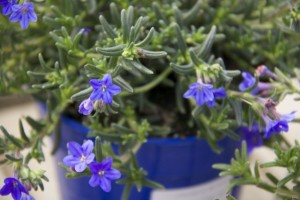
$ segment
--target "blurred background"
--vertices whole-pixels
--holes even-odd
[[[14,96],[10,97],[0,97],[0,124],[7,128],[10,133],[19,134],[18,125],[18,119],[28,115],[32,116],[34,118],[38,119],[40,115],[37,104],[31,98],[20,96]],[[51,156],[49,156],[53,146],[50,139],[47,137],[44,145],[45,151],[46,162],[42,163],[41,165],[37,163],[31,163],[33,168],[35,164],[37,169],[43,169],[47,171],[46,175],[50,180],[49,182],[45,182],[45,188],[44,192],[38,191],[30,191],[36,200],[49,200],[47,199],[56,200],[62,200],[60,197],[61,192],[59,189],[57,182],[57,175],[55,168],[57,164]],[[240,189],[238,200],[251,200],[255,199],[268,200],[275,200],[276,198],[272,194],[252,186],[245,186]],[[256,161],[260,163],[271,161],[275,157],[272,150],[264,147],[253,150],[255,151],[250,155],[250,160],[253,166]],[[283,102],[277,106],[279,112],[283,114],[289,113],[294,110],[298,111],[296,114],[296,118],[300,117],[299,107],[300,109],[300,102],[293,101],[295,96],[290,95],[285,98]],[[289,133],[283,133],[292,144],[296,140],[300,140],[299,125],[295,123],[291,123]],[[1,166],[0,171],[0,187],[2,187],[4,178],[14,175],[11,167]],[[276,168],[274,173],[279,177],[283,177],[287,172],[280,168]],[[197,185],[190,190],[190,192],[197,192]],[[4,200],[8,200],[12,198],[10,197],[0,197]],[[262,177],[266,171],[261,173]],[[189,200],[187,197],[185,200]]]

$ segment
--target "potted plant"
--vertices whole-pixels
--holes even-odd
[[[299,146],[297,142],[293,145],[289,144],[281,132],[287,132],[289,123],[294,120],[296,110],[279,113],[275,106],[289,93],[300,94],[299,88],[295,87],[290,78],[300,79],[300,71],[296,67],[300,60],[295,56],[299,51],[298,14],[298,4],[292,0],[280,4],[276,1],[261,2],[217,1],[107,1],[85,0],[62,1],[54,0],[45,2],[31,1],[2,0],[1,33],[3,40],[1,51],[1,94],[23,93],[32,95],[39,103],[44,113],[44,119],[34,119],[29,116],[20,121],[20,137],[14,136],[1,125],[0,151],[5,157],[1,163],[13,164],[13,175],[4,180],[0,195],[12,195],[12,199],[34,199],[30,194],[31,189],[43,189],[43,181],[47,181],[47,172],[28,167],[30,160],[44,161],[43,138],[52,135],[54,140],[54,153],[60,164],[60,176],[66,175],[67,179],[60,179],[63,199],[151,199],[152,188],[180,188],[216,180],[220,169],[222,175],[234,176],[228,180],[228,192],[238,185],[251,184],[277,194],[283,198],[299,198],[299,167],[298,160]],[[253,173],[247,158],[253,148],[263,145],[274,148],[278,157],[271,163],[256,163]],[[288,169],[289,175],[280,180],[271,174],[266,174],[272,183],[266,182],[259,177],[259,168],[280,166]],[[33,128],[29,134],[23,128],[24,120]],[[228,193],[228,199],[235,198]],[[292,181],[293,187],[286,186]],[[22,151],[29,148],[27,154]]]

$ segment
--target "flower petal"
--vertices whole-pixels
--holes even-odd
[[[76,165],[75,166],[75,171],[78,172],[82,172],[86,169],[87,165],[86,162],[80,162]]]
[[[0,193],[1,195],[5,196],[11,193],[13,188],[13,184],[6,184],[1,188]]]
[[[113,161],[111,157],[109,157],[105,159],[101,162],[102,168],[102,169],[106,170],[111,169],[112,165],[112,161]]]
[[[84,155],[86,155],[86,156],[92,153],[92,152],[94,148],[94,144],[92,140],[87,140],[83,143],[82,148]]]
[[[14,22],[16,22],[20,20],[21,19],[21,15],[20,12],[14,12],[10,15],[9,20],[9,21]]]
[[[22,29],[26,29],[29,25],[29,20],[27,14],[22,14],[21,20],[20,21],[20,25]]]
[[[105,171],[105,177],[110,180],[113,180],[118,179],[122,176],[121,175],[120,171],[117,170],[113,168],[112,168],[109,170]]]
[[[79,162],[80,164],[80,159],[77,157],[71,156],[73,155],[69,155],[63,158],[63,163],[67,166],[71,167],[77,165]]]
[[[103,78],[102,79],[103,83],[107,86],[113,85],[112,84],[112,79],[110,74],[105,74]]]
[[[95,187],[99,185],[100,183],[100,176],[98,175],[92,175],[90,179],[89,180],[89,184],[91,187]]]
[[[93,163],[90,163],[89,167],[91,172],[93,173],[91,174],[94,174],[98,176],[99,171],[101,166],[100,167],[100,163],[95,162],[91,162]]]
[[[81,145],[80,145],[77,143],[72,141],[67,144],[69,152],[76,157],[81,157],[82,153],[83,154],[82,150]]]
[[[103,101],[107,104],[112,104],[112,100],[113,100],[112,96],[109,92],[105,92],[104,94],[103,92]]]
[[[108,88],[108,91],[113,95],[115,95],[121,92],[121,88],[117,85],[113,84]]]
[[[102,176],[101,178],[100,176],[100,187],[101,187],[103,191],[108,192],[112,191],[111,190],[111,184],[110,180],[109,180],[106,178]]]
[[[96,154],[92,153],[86,157],[86,161],[84,161],[88,164],[91,164],[89,163],[93,162],[93,161],[95,157],[95,155]]]
[[[95,89],[97,89],[103,85],[103,82],[98,80],[99,79],[91,79],[89,82],[90,85]]]
[[[101,89],[94,89],[90,96],[90,98],[93,102],[94,101],[101,99],[102,95],[102,93]]]

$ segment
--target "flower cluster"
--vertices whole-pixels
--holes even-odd
[[[278,134],[282,132],[288,132],[289,128],[288,123],[292,121],[295,117],[295,110],[288,114],[281,114],[277,112],[276,107],[276,103],[272,99],[260,97],[260,96],[264,96],[267,94],[266,92],[272,89],[271,83],[257,82],[255,77],[251,74],[247,72],[243,72],[242,75],[244,79],[239,85],[239,88],[241,92],[248,91],[253,95],[261,95],[256,98],[258,102],[262,104],[264,108],[260,114],[266,126],[259,130],[258,125],[255,123],[250,126],[252,127],[242,126],[237,129],[237,133],[241,133],[241,141],[244,140],[246,141],[248,149],[247,150],[249,154],[254,148],[263,145],[263,139],[268,139],[274,134]],[[264,65],[259,65],[255,71],[256,78],[257,77],[267,76],[275,80],[277,79],[277,75],[272,72]],[[263,138],[261,135],[262,132]]]
[[[88,168],[92,174],[88,184],[92,187],[100,186],[104,192],[109,192],[111,189],[111,180],[115,180],[121,178],[121,173],[117,170],[112,167],[112,158],[106,158],[101,163],[94,161],[95,156],[93,152],[94,146],[93,142],[91,140],[87,140],[81,145],[75,142],[69,142],[67,146],[70,154],[63,159],[63,163],[67,166],[71,167],[76,172],[81,173]]]
[[[90,80],[90,84],[93,88],[93,92],[91,93],[89,98],[82,101],[79,107],[79,113],[86,115],[88,115],[93,111],[94,107],[94,102],[98,102],[98,107],[103,107],[103,104],[112,104],[113,100],[112,96],[116,95],[121,92],[121,88],[119,86],[112,83],[112,78],[110,74],[106,74],[101,80],[95,79]]]
[[[0,4],[2,7],[2,14],[5,15],[10,15],[9,20],[9,21],[14,22],[19,22],[22,29],[26,29],[29,25],[30,20],[31,21],[35,22],[37,21],[37,17],[35,12],[34,11],[34,4],[30,2],[25,2],[22,4],[17,4],[17,1],[15,0],[0,0]]]
[[[34,198],[30,195],[29,194],[27,190],[24,186],[17,178],[9,177],[4,180],[5,185],[0,189],[0,195],[5,196],[11,194],[12,198],[15,200],[34,200]]]

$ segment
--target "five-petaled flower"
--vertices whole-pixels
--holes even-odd
[[[94,89],[90,96],[90,99],[93,101],[99,100],[103,100],[104,103],[108,104],[112,104],[112,100],[113,100],[112,96],[115,95],[116,95],[121,92],[121,88],[119,86],[112,83],[112,79],[110,74],[106,74],[101,80],[95,79],[90,80],[90,84],[93,88]]]
[[[260,133],[264,131],[264,129],[263,128],[260,132],[258,125],[255,123],[253,123],[251,127],[246,126],[242,126],[238,128],[236,132],[240,134],[241,134],[240,147],[243,140],[246,142],[247,146],[247,153],[250,154],[255,147],[257,147],[262,146],[263,142],[262,137]]]
[[[292,112],[284,115],[280,115],[280,118],[277,120],[273,120],[271,119],[267,116],[264,117],[266,124],[266,132],[264,136],[264,138],[269,138],[271,135],[281,133],[279,132],[283,132],[281,131],[287,132],[289,129],[288,123],[292,121],[295,117],[295,111]]]
[[[2,7],[2,14],[5,15],[9,15],[12,11],[12,5],[13,7],[16,3],[16,0],[0,0],[0,4]]]
[[[28,194],[27,190],[25,188],[19,180],[15,178],[9,177],[4,180],[5,185],[1,188],[0,193],[0,195],[5,196],[11,194],[14,200],[21,200],[22,193]]]
[[[69,142],[67,146],[68,146],[68,149],[71,155],[64,157],[63,162],[66,165],[70,167],[74,167],[75,171],[78,172],[83,172],[89,164],[93,161],[95,157],[94,153],[92,153],[94,146],[93,142],[90,140],[85,141],[81,147],[80,144],[79,144],[75,142]]]
[[[106,158],[100,163],[96,162],[92,162],[90,165],[90,171],[92,172],[92,176],[89,181],[89,185],[93,187],[99,186],[101,187],[103,191],[108,192],[111,190],[111,180],[115,180],[120,178],[121,177],[121,173],[117,170],[113,168],[112,167],[112,158]]]
[[[81,102],[81,104],[80,104],[78,112],[84,115],[89,115],[93,110],[93,101],[89,98]]]
[[[213,85],[200,82],[196,82],[189,85],[189,90],[186,91],[183,96],[185,97],[183,98],[194,98],[196,102],[197,105],[201,106],[205,104],[206,104],[210,107],[214,106],[215,99],[218,98],[224,98],[226,95],[225,89],[221,87],[221,88],[214,89]]]
[[[30,21],[36,22],[37,21],[37,17],[34,11],[34,4],[33,4],[29,2],[25,2],[25,3],[12,6],[12,13],[9,19],[11,22],[15,22],[19,21],[21,28],[26,29],[28,26]]]

